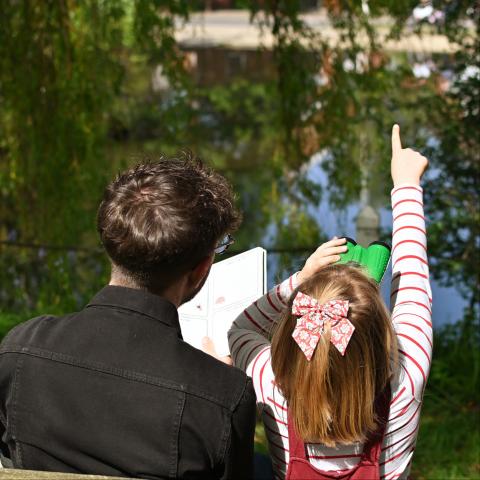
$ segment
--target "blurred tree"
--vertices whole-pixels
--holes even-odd
[[[152,62],[161,62],[169,78],[179,78],[182,64],[173,38],[174,16],[188,15],[187,1],[136,1],[133,5],[123,0],[112,2],[93,0],[72,3],[65,0],[48,0],[40,2],[6,0],[0,3],[0,100],[2,107],[0,118],[0,153],[2,160],[0,179],[3,206],[8,204],[1,216],[8,233],[24,240],[60,244],[76,244],[85,232],[92,232],[92,216],[105,180],[105,173],[110,174],[111,168],[105,154],[109,116],[113,100],[119,94],[124,74],[123,59],[128,53],[126,47],[137,46],[137,51],[146,53]]]
[[[0,4],[0,180],[2,237],[62,244],[93,243],[93,214],[105,175],[114,167],[104,151],[110,140],[119,141],[130,136],[147,149],[158,149],[159,140],[167,150],[186,144],[194,147],[218,168],[224,169],[243,194],[249,225],[244,246],[264,237],[283,247],[319,241],[322,232],[307,207],[320,201],[320,189],[308,176],[311,154],[322,152],[322,164],[329,177],[328,187],[333,204],[342,207],[358,200],[362,180],[366,180],[377,205],[385,204],[388,187],[389,129],[394,120],[402,124],[405,143],[430,147],[434,174],[428,187],[431,225],[431,249],[435,275],[443,281],[463,285],[472,306],[479,300],[474,294],[478,281],[478,266],[465,260],[478,253],[478,190],[474,180],[478,177],[478,135],[470,135],[478,121],[478,4],[465,1],[437,1],[415,13],[416,0],[367,2],[331,0],[324,3],[338,40],[326,39],[300,16],[305,2],[280,0],[235,2],[249,9],[253,22],[274,35],[273,57],[276,70],[275,82],[253,83],[238,81],[226,86],[199,91],[190,81],[187,58],[174,41],[175,27],[198,6],[185,0],[88,1],[71,3],[65,0],[38,2],[6,0]],[[424,55],[423,60],[434,65],[430,77],[418,76],[412,68],[415,56],[386,51],[384,41],[411,32],[444,32],[459,49],[450,59]],[[155,78],[140,90],[128,83],[132,72],[140,66]],[[455,78],[452,89],[444,92],[441,72],[445,65],[452,64]],[[238,173],[247,169],[256,173],[254,185],[250,175]]]
[[[295,249],[323,242],[322,219],[313,217],[322,192],[309,174],[314,168],[313,153],[327,173],[331,207],[343,207],[358,201],[362,180],[366,180],[376,206],[385,205],[389,188],[389,134],[392,123],[400,122],[405,143],[426,151],[432,162],[425,190],[432,274],[444,284],[458,286],[469,303],[462,322],[446,327],[436,338],[435,351],[413,474],[420,478],[451,478],[478,474],[479,286],[479,193],[480,3],[469,0],[375,0],[327,0],[322,3],[337,34],[328,40],[301,16],[306,0],[236,0],[235,6],[249,8],[253,23],[273,33],[274,82],[255,83],[237,79],[230,84],[198,90],[189,77],[188,59],[174,40],[174,28],[203,2],[183,0],[83,0],[1,0],[0,5],[0,239],[61,245],[96,245],[93,216],[107,174],[128,163],[127,152],[173,150],[187,144],[231,179],[240,195],[246,219],[237,246],[244,248],[261,243],[281,249],[274,262],[280,277],[298,267],[305,254],[295,255]],[[101,253],[78,250],[30,250],[0,247],[0,306],[15,315],[0,313],[0,336],[16,323],[36,311],[58,313],[77,308],[106,281],[108,273]],[[456,52],[445,55],[388,52],[384,41],[413,33],[440,33],[448,37]],[[427,74],[414,71],[420,65]]]
[[[473,348],[478,348],[478,336],[471,331],[480,329],[480,260],[479,256],[480,242],[480,190],[479,186],[480,168],[480,4],[476,2],[458,1],[453,2],[439,1],[433,3],[445,20],[439,24],[439,28],[457,48],[452,59],[451,70],[452,80],[448,90],[443,94],[433,99],[429,108],[435,140],[428,151],[432,161],[433,173],[426,184],[426,210],[430,218],[429,241],[434,275],[445,285],[453,285],[460,289],[469,303],[465,313],[464,338],[470,342],[474,342]]]
[[[122,44],[122,30],[119,21],[123,14],[122,3],[89,1],[72,4],[64,0],[39,2],[6,0],[0,4],[0,99],[3,108],[0,116],[2,165],[0,170],[2,190],[2,205],[9,205],[2,215],[2,221],[7,220],[8,233],[26,241],[52,242],[58,244],[75,244],[92,223],[92,219],[81,213],[91,210],[98,197],[107,166],[104,155],[107,112],[109,104],[121,80],[122,70],[112,53],[112,46]]]
[[[0,5],[0,240],[62,246],[97,245],[93,219],[101,192],[112,171],[111,159],[106,156],[110,115],[114,101],[121,94],[125,60],[135,48],[141,53],[147,51],[154,61],[162,61],[172,79],[178,51],[173,40],[173,15],[182,15],[181,2],[138,2],[89,0],[74,3],[67,0],[47,0],[40,2],[25,0],[4,0]],[[94,290],[105,274],[104,269],[91,269],[86,279],[83,275],[92,262],[78,261],[74,251],[52,251],[47,255],[45,250],[6,249],[0,245],[2,250],[0,260],[3,305],[15,309],[21,305],[26,310],[73,308]]]
[[[358,200],[362,181],[366,180],[373,204],[384,205],[389,191],[389,134],[392,123],[400,122],[405,143],[427,151],[432,163],[429,179],[426,183],[426,207],[429,218],[429,240],[433,275],[444,285],[457,286],[469,303],[465,317],[478,326],[480,222],[479,212],[480,140],[479,130],[480,66],[480,7],[479,2],[440,0],[422,6],[413,0],[369,2],[331,0],[325,3],[331,21],[340,35],[337,43],[327,42],[299,17],[300,1],[269,0],[262,3],[246,2],[262,28],[269,27],[276,40],[274,47],[278,73],[278,94],[287,155],[286,164],[294,169],[303,163],[310,152],[302,150],[303,136],[309,136],[314,149],[325,151],[323,165],[329,176],[330,201],[342,207]],[[436,33],[446,35],[455,53],[448,57],[424,52],[418,56],[388,52],[383,45],[386,38],[399,39],[404,34]],[[414,66],[427,67],[428,74],[415,72]],[[449,68],[453,78],[450,85],[445,84]],[[378,26],[380,22],[389,29],[386,33]]]

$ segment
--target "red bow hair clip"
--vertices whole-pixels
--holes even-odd
[[[331,331],[330,341],[343,356],[353,333],[355,329],[352,323],[348,320],[347,316],[349,308],[349,302],[345,300],[332,300],[322,304],[313,298],[305,294],[298,292],[292,304],[292,314],[300,317],[297,321],[296,326],[292,334],[292,336],[305,355],[308,361],[310,361],[321,335],[324,333],[326,325],[330,325]]]

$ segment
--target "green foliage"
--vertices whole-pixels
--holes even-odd
[[[0,100],[3,106],[0,118],[2,161],[0,172],[2,203],[7,205],[1,219],[25,241],[37,240],[46,242],[75,243],[88,229],[91,220],[83,212],[92,210],[92,202],[96,203],[105,175],[104,147],[106,128],[105,111],[121,80],[122,70],[119,64],[112,59],[112,45],[118,44],[122,34],[118,19],[121,11],[118,3],[89,1],[72,4],[63,1],[31,2],[26,0],[18,2],[7,0],[0,5]],[[52,221],[53,210],[59,221]]]
[[[453,41],[463,47],[455,53],[454,71],[455,79],[449,92],[440,100],[435,98],[430,104],[434,113],[432,129],[438,142],[430,148],[428,154],[431,159],[433,172],[426,184],[426,211],[432,221],[429,230],[429,241],[434,275],[445,285],[454,285],[462,291],[469,302],[468,316],[474,317],[479,315],[480,294],[480,274],[478,253],[480,246],[480,197],[479,193],[480,161],[480,137],[478,133],[480,122],[480,40],[479,33],[480,8],[472,6],[465,9],[461,1],[446,8],[447,18],[455,18],[457,23],[446,26],[446,32]],[[476,30],[465,30],[464,26],[469,20],[476,22]]]
[[[186,20],[190,11],[191,6],[187,0],[135,0],[135,7],[133,27],[135,40],[141,52],[146,54],[151,63],[161,65],[164,71],[171,81],[177,86],[186,81],[182,53],[176,44],[174,36],[175,18]]]
[[[0,313],[0,338],[2,338],[14,327],[24,321],[31,317],[28,316],[24,316],[20,314],[10,313]]]
[[[229,175],[242,192],[247,215],[250,240],[242,240],[245,245],[271,232],[286,236],[274,243],[284,245],[298,236],[286,234],[296,224],[281,221],[280,216],[303,208],[301,202],[318,203],[321,193],[301,172],[312,152],[326,151],[324,166],[329,176],[330,199],[340,208],[357,200],[362,182],[366,183],[377,206],[385,203],[388,184],[389,128],[394,121],[402,122],[404,140],[422,148],[433,135],[439,141],[430,154],[438,175],[427,188],[429,213],[435,221],[430,228],[433,274],[448,284],[461,284],[474,309],[479,300],[473,294],[478,283],[478,267],[464,259],[474,257],[478,247],[478,187],[478,136],[469,134],[477,123],[478,78],[471,78],[446,96],[438,90],[436,74],[430,80],[416,79],[410,69],[411,58],[383,51],[375,20],[387,14],[395,19],[387,28],[390,38],[412,28],[417,31],[437,29],[463,48],[452,58],[459,74],[467,65],[478,64],[478,31],[468,23],[478,21],[479,9],[468,2],[434,2],[447,19],[432,26],[423,21],[412,27],[409,18],[415,1],[373,2],[368,15],[359,1],[327,2],[328,15],[340,38],[336,44],[326,40],[301,18],[301,1],[238,2],[250,9],[253,22],[274,35],[273,57],[276,74],[272,82],[259,84],[243,80],[202,91],[193,86],[187,74],[185,57],[174,41],[175,22],[186,20],[198,6],[194,2],[165,0],[104,2],[93,0],[72,4],[63,1],[32,2],[7,0],[1,4],[0,55],[0,99],[2,103],[0,149],[3,160],[0,170],[3,235],[12,234],[23,241],[50,242],[56,244],[96,244],[93,223],[95,206],[106,177],[115,167],[127,164],[124,158],[112,163],[104,154],[110,139],[129,138],[147,150],[172,150],[188,144]],[[158,64],[170,82],[170,91],[155,93],[144,80]],[[254,189],[247,175],[237,173],[256,169],[258,182]],[[448,228],[449,250],[444,248],[446,224]],[[320,237],[307,233],[302,244]],[[462,115],[468,98],[470,114]],[[419,103],[429,104],[429,108],[417,109]],[[430,59],[441,68],[443,60]],[[283,205],[272,209],[275,201]]]
[[[480,323],[478,318],[469,318],[454,325],[448,325],[434,335],[434,347],[432,367],[424,398],[421,424],[412,471],[415,477],[421,479],[437,479],[477,478],[480,474],[480,432],[478,428],[480,421]]]
[[[2,249],[0,257],[0,267],[3,283],[0,292],[0,301],[3,312],[15,312],[29,317],[37,313],[47,313],[58,314],[77,310],[85,305],[92,295],[108,282],[109,266],[107,261],[102,252],[67,251],[18,249],[14,254],[10,250]]]
[[[447,408],[458,413],[459,411],[476,410],[480,409],[480,318],[468,315],[464,320],[455,324],[444,326],[440,332],[434,336],[434,359],[429,381],[429,386],[437,399],[436,407],[438,412]]]
[[[447,411],[431,413],[427,398],[425,406],[422,412],[421,425],[412,467],[412,478],[420,480],[441,480],[477,479],[480,474],[479,462],[480,458],[480,437],[477,425],[480,419],[478,413],[474,411],[456,413],[451,413]]]

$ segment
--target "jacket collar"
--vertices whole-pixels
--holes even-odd
[[[176,329],[181,337],[181,331],[179,321],[177,308],[169,301],[157,295],[151,293],[145,290],[135,289],[125,287],[108,285],[98,292],[88,304],[87,308],[91,306],[101,306],[118,308],[133,312],[155,319],[166,325]]]

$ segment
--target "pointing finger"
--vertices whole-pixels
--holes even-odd
[[[392,154],[399,152],[402,148],[400,136],[400,128],[398,124],[395,124],[392,129]]]

